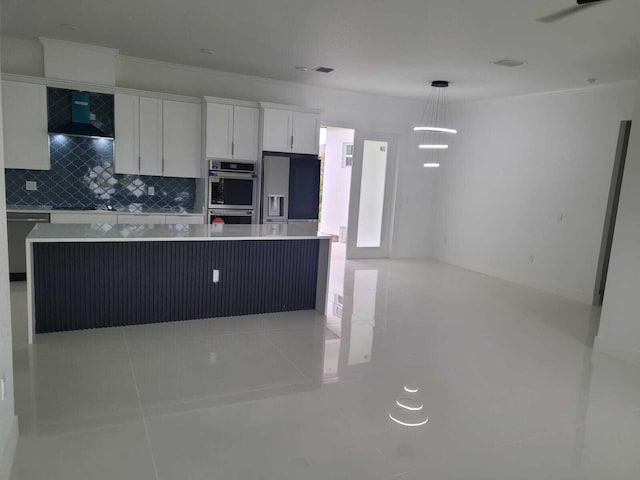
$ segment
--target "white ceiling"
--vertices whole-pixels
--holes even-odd
[[[573,4],[572,0],[189,0],[2,0],[2,35],[31,39],[43,36],[118,48],[122,54],[291,81],[390,95],[420,98],[426,96],[428,80],[443,79],[452,81],[451,98],[474,99],[583,87],[585,78],[594,77],[605,83],[640,77],[640,0],[611,0],[554,24],[541,24],[534,19]],[[489,64],[504,57],[512,57],[529,61],[527,65],[510,69]],[[333,74],[295,71],[297,65],[313,67],[321,65],[337,68]],[[63,22],[79,26],[75,32],[60,27]],[[215,55],[202,54],[200,48],[215,49]]]

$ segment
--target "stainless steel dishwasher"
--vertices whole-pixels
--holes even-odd
[[[7,213],[8,231],[9,267],[11,281],[22,281],[26,280],[26,252],[25,241],[27,236],[37,223],[50,223],[50,215],[47,213]]]

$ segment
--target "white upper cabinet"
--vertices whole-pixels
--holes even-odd
[[[233,129],[233,159],[253,162],[257,162],[258,158],[259,120],[259,109],[254,107],[234,106]]]
[[[293,112],[293,152],[304,154],[319,154],[319,149],[320,115],[313,113],[297,112]]]
[[[140,152],[139,131],[140,127],[139,106],[139,97],[134,95],[120,94],[116,94],[114,100],[115,134],[115,172],[121,174],[140,174]]]
[[[115,172],[122,174],[196,178],[203,176],[201,150],[202,146],[201,113],[200,103],[180,102],[126,94],[116,94],[114,99],[115,115]]]
[[[293,111],[265,108],[263,111],[263,132],[262,145],[263,151],[284,152],[292,152],[293,142]]]
[[[139,112],[140,120],[139,134],[140,142],[139,150],[140,160],[140,174],[147,175],[163,176],[163,99],[144,97],[139,97]]]
[[[206,158],[228,159],[232,159],[233,129],[233,125],[234,109],[233,105],[211,103],[206,102]]]
[[[263,111],[263,143],[262,147],[263,151],[288,152],[306,154],[319,154],[319,146],[320,114],[315,112],[293,111],[284,109],[265,107]]]
[[[43,170],[50,170],[50,165],[47,120],[47,100],[46,87],[42,85],[23,83],[11,81],[2,81],[2,99],[5,163],[5,168]]]
[[[206,139],[205,143],[206,157],[214,159],[238,160],[256,162],[258,158],[259,112],[258,108],[254,107],[212,102],[208,101],[205,108],[206,116]]]
[[[163,106],[163,141],[164,163],[164,176],[175,177],[197,178],[203,176],[203,169],[201,149],[201,104],[165,100]]]

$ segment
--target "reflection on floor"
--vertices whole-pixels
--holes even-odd
[[[153,479],[157,480],[358,479],[631,479],[640,477],[640,368],[591,350],[598,311],[584,305],[438,263],[426,261],[345,261],[336,248],[332,264],[329,315],[326,319],[310,312],[197,321],[42,335],[31,348],[26,345],[24,285],[13,285],[17,409],[22,430],[11,479]],[[407,427],[391,420],[389,412],[405,417],[400,404],[421,410],[413,417],[430,420],[420,427]],[[407,401],[406,385],[415,385],[420,391]]]

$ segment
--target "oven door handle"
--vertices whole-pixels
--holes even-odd
[[[233,179],[250,180],[254,180],[257,178],[255,173],[245,174],[238,173],[216,172],[210,172],[209,175],[210,177],[214,177],[222,179],[227,179],[225,178]]]

